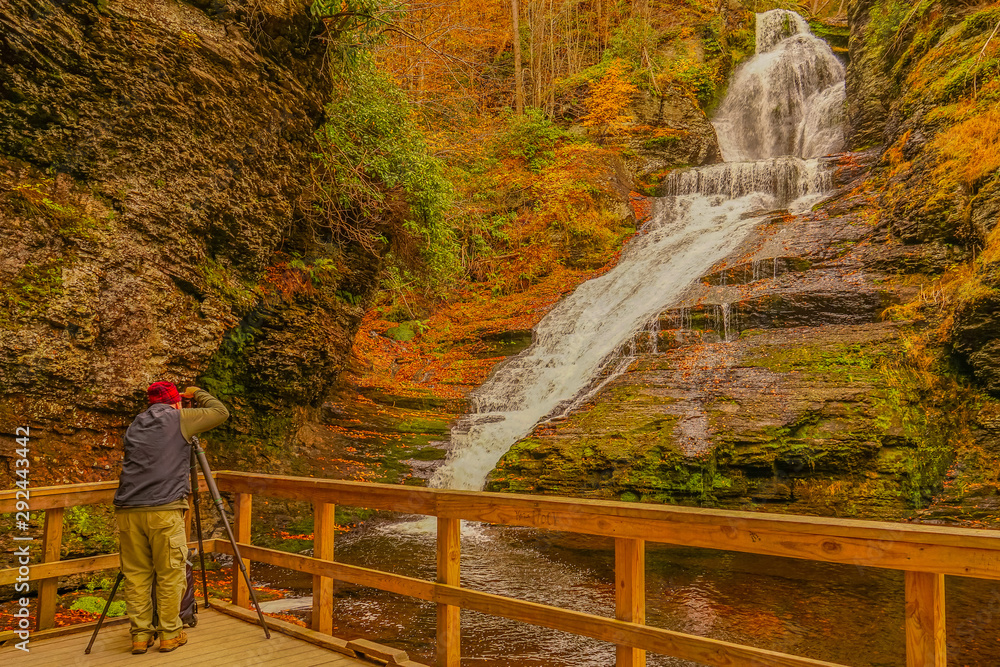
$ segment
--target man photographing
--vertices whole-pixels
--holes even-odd
[[[130,622],[133,654],[143,654],[154,643],[154,633],[160,633],[160,652],[173,651],[187,642],[180,617],[180,602],[186,587],[187,540],[183,516],[188,507],[186,498],[190,490],[191,438],[224,422],[230,414],[219,400],[198,387],[188,387],[182,396],[171,382],[160,381],[150,385],[147,390],[150,407],[135,418],[125,433],[124,462],[114,503],[119,532],[121,569],[124,579],[124,593]],[[153,625],[152,591],[154,580],[158,623]],[[197,407],[183,407],[182,401],[192,401]]]

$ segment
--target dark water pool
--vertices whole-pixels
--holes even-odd
[[[895,571],[647,543],[647,624],[654,626],[849,665],[879,667],[905,665],[903,574]],[[610,617],[614,614],[614,545],[611,539],[473,524],[462,529],[462,585],[473,589]],[[462,614],[463,665],[528,667],[543,666],[603,667],[614,664],[614,645],[464,610]],[[418,661],[433,664],[436,615],[434,605],[367,588],[339,586],[335,606],[335,634],[345,638],[364,637],[406,650]],[[947,583],[948,665],[1000,667],[1000,583],[949,576]],[[431,580],[435,577],[434,523],[370,523],[355,532],[337,538],[336,555],[338,561]],[[258,565],[254,577],[309,593],[312,578]],[[650,654],[649,666],[692,665],[696,663]]]

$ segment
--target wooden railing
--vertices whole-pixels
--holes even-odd
[[[40,511],[44,512],[44,526],[40,551],[33,546],[29,548],[30,555],[41,554],[41,561],[30,565],[29,578],[32,588],[37,591],[37,600],[35,630],[46,630],[55,627],[58,584],[59,577],[111,569],[119,567],[119,557],[117,553],[66,560],[61,560],[61,552],[64,512],[67,507],[111,503],[118,485],[118,481],[34,488],[30,490],[29,511],[34,516]],[[14,513],[17,505],[17,490],[0,491],[0,514]],[[0,587],[15,584],[20,576],[19,566],[16,562],[12,568],[0,569]],[[206,491],[204,480],[200,479],[199,489]]]
[[[654,542],[902,570],[905,578],[905,636],[908,667],[943,667],[946,663],[944,575],[1000,580],[1000,533],[991,531],[664,506],[420,488],[230,472],[216,473],[219,489],[234,495],[234,533],[244,558],[314,575],[314,629],[328,634],[332,630],[334,581],[371,587],[437,603],[437,664],[442,667],[459,666],[461,653],[459,609],[469,609],[617,644],[617,667],[638,667],[645,664],[645,652],[651,651],[710,665],[829,666],[833,663],[645,626],[645,542]],[[615,538],[615,618],[608,618],[463,588],[460,583],[460,520],[469,520]],[[336,504],[437,517],[437,578],[434,582],[336,562],[334,555],[333,511]],[[250,517],[254,495],[312,502],[315,516],[314,556],[308,557],[250,545]],[[33,510],[46,510],[46,544],[52,545],[59,533],[48,513],[75,504],[110,501],[114,485],[79,485],[32,491]],[[40,580],[51,590],[58,575],[115,567],[118,555],[42,563],[31,567],[31,580]],[[233,601],[246,606],[249,596],[240,576],[233,576]],[[0,513],[13,511],[13,492],[0,492]],[[230,543],[219,540],[207,544],[205,549],[233,555]],[[17,570],[0,570],[0,584],[12,583]],[[42,548],[47,557],[58,548]],[[39,605],[52,603],[40,595]]]

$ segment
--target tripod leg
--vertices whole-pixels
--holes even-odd
[[[235,559],[238,564],[248,588],[251,599],[261,625],[264,630],[266,638],[270,639],[270,634],[247,571],[240,554],[238,546],[229,521],[226,515],[222,499],[203,450],[197,437],[191,437],[195,454],[204,474],[206,483],[222,519],[230,542],[233,549]]]
[[[104,620],[119,586],[124,577],[122,572],[119,571],[108,599],[95,628],[89,643],[85,650],[85,654],[90,654],[94,643],[99,632],[103,624]]]
[[[192,449],[191,481],[192,485],[193,501],[195,519],[197,535],[203,593],[203,601],[205,610],[209,607],[209,601],[203,542],[203,537],[200,513],[200,500],[197,475],[197,460]]]

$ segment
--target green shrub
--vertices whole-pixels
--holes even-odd
[[[601,60],[611,62],[618,58],[631,64],[634,71],[643,77],[648,71],[647,58],[655,58],[657,42],[660,36],[658,32],[649,21],[642,17],[633,17],[626,20],[615,29],[610,37],[607,48]],[[640,82],[650,86],[651,81]],[[652,62],[655,70],[658,63]]]
[[[884,53],[891,45],[897,32],[911,10],[910,3],[899,0],[891,0],[887,2],[877,3],[871,8],[869,24],[865,28],[865,40],[873,52],[880,54]]]
[[[713,76],[714,72],[712,67],[705,63],[699,62],[690,56],[682,56],[674,59],[667,68],[667,76],[683,89],[693,95],[703,108],[709,105],[713,99],[716,92],[716,83]]]
[[[528,108],[522,116],[511,115],[506,130],[497,138],[497,157],[513,157],[523,159],[531,171],[538,172],[553,161],[555,155],[554,150],[559,141],[567,138],[567,133],[545,116],[544,112],[536,108]]]
[[[317,213],[341,241],[356,242],[376,253],[380,244],[389,242],[395,250],[393,259],[414,265],[419,257],[432,285],[447,284],[458,270],[458,246],[444,215],[453,202],[453,187],[444,175],[441,163],[429,154],[421,133],[411,118],[409,106],[402,92],[376,65],[369,54],[358,54],[350,67],[344,68],[336,82],[332,101],[326,108],[327,121],[316,134],[321,152],[314,155],[323,166],[321,184],[317,191]]]
[[[108,600],[95,596],[85,596],[76,600],[69,609],[76,611],[83,611],[95,614],[99,614],[103,611]],[[119,617],[126,615],[126,602],[119,600],[111,603],[107,613],[107,617]]]
[[[117,549],[117,527],[112,508],[108,505],[80,505],[66,508],[64,518],[64,549],[68,555],[88,555],[114,553]]]

